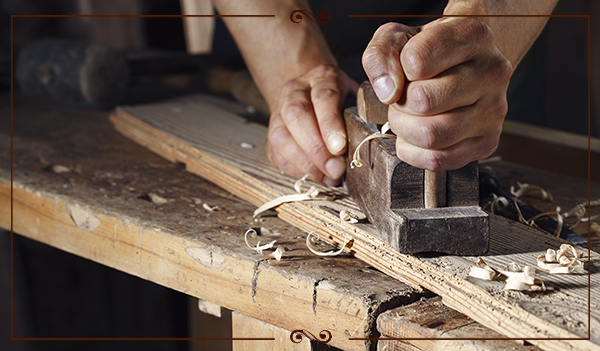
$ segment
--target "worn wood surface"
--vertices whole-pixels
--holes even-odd
[[[374,343],[347,339],[353,337],[376,337],[375,319],[381,311],[411,302],[421,297],[415,290],[347,255],[320,258],[307,251],[305,244],[306,233],[274,217],[267,217],[255,222],[251,215],[255,207],[185,170],[181,164],[170,163],[118,134],[107,120],[108,111],[93,112],[16,100],[14,119],[14,152],[13,225],[16,233],[198,298],[204,299],[288,330],[304,329],[314,333],[327,329],[333,334],[331,345],[347,350],[363,350]],[[0,227],[11,229],[10,138],[4,133],[0,138]],[[276,241],[287,250],[283,261],[267,260],[245,245],[243,235],[247,228],[255,228],[263,234],[250,243]],[[8,104],[3,104],[2,119],[10,116]],[[203,208],[203,204],[220,207],[212,213]],[[203,329],[194,336],[211,337]],[[320,243],[319,248],[326,251],[333,247]]]
[[[592,252],[589,281],[587,275],[553,276],[540,272],[539,276],[553,289],[544,294],[527,295],[520,292],[507,292],[495,284],[483,284],[467,279],[467,273],[475,258],[448,256],[426,258],[400,254],[372,234],[374,229],[368,224],[351,225],[340,221],[336,209],[343,208],[358,211],[342,191],[335,189],[321,189],[337,196],[339,200],[328,204],[310,203],[296,203],[281,205],[278,209],[279,217],[306,231],[318,230],[322,238],[339,246],[349,235],[353,238],[351,254],[376,268],[415,287],[421,286],[442,296],[444,303],[464,313],[475,320],[509,337],[527,339],[541,348],[551,350],[576,349],[587,350],[597,348],[598,330],[592,327],[592,341],[586,340],[588,328],[585,303],[590,293],[592,311],[599,310],[599,302],[597,262],[599,256]],[[198,98],[154,105],[119,108],[111,119],[119,131],[170,160],[186,163],[187,169],[208,179],[227,190],[256,205],[284,193],[291,193],[294,180],[281,174],[269,164],[264,155],[265,128],[245,121],[201,102]],[[533,265],[536,257],[550,247],[558,247],[561,241],[519,224],[492,216],[492,232],[490,252],[486,257],[491,265],[500,267],[514,261],[523,265]],[[255,145],[252,150],[238,147],[243,142]],[[599,320],[592,312],[592,325]]]
[[[383,313],[378,317],[377,326],[383,338],[406,339],[404,340],[383,340],[378,343],[378,351],[392,351],[421,350],[438,351],[469,350],[475,351],[512,350],[518,349],[532,351],[541,350],[534,346],[518,346],[515,341],[507,340],[480,340],[484,339],[503,339],[503,335],[490,331],[472,319],[444,305],[440,297],[436,297],[393,309]]]

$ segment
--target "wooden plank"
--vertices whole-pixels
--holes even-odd
[[[252,336],[258,338],[274,338],[274,340],[234,340],[232,343],[232,351],[252,351],[256,350],[273,351],[285,350],[294,351],[311,351],[312,349],[310,340],[307,338],[302,338],[300,342],[295,343],[290,338],[291,332],[264,322],[260,320],[249,317],[239,313],[232,312],[232,327],[233,337],[247,337]]]
[[[588,138],[584,136],[552,129],[506,120],[503,126],[503,131],[498,148],[495,154],[506,160],[554,172],[586,179],[588,178]],[[590,164],[592,165],[591,180],[595,182],[600,182],[600,172],[594,172],[594,165],[600,164],[600,139],[593,138],[589,140],[590,154]]]
[[[527,339],[544,350],[581,350],[598,349],[599,333],[592,328],[592,341],[586,339],[588,322],[585,317],[588,288],[587,275],[553,276],[541,273],[540,277],[561,293],[529,296],[519,292],[506,292],[493,284],[487,286],[467,280],[468,269],[473,263],[474,257],[457,257],[447,256],[428,258],[400,254],[372,234],[373,228],[363,223],[352,225],[341,221],[337,215],[340,207],[358,211],[342,190],[322,188],[323,192],[334,193],[339,199],[331,204],[313,203],[294,203],[281,205],[277,210],[280,218],[306,231],[318,230],[322,238],[338,246],[350,235],[353,239],[351,251],[353,255],[386,273],[415,287],[421,286],[443,297],[444,303],[508,337]],[[110,118],[120,132],[169,159],[185,163],[188,170],[202,176],[256,206],[283,193],[292,193],[293,179],[282,175],[265,159],[263,147],[266,129],[203,103],[197,98],[144,106],[119,108]],[[492,216],[492,246],[486,260],[495,267],[512,261],[522,264],[534,265],[535,256],[550,247],[556,248],[562,241],[541,234],[530,228]],[[591,289],[592,312],[600,307],[599,291]],[[594,271],[590,276],[592,286],[600,285],[599,273]],[[238,147],[243,142],[253,144],[254,148],[250,150]],[[590,259],[595,260],[600,257],[592,251]],[[546,313],[553,305],[558,313]],[[171,111],[178,106],[176,115]],[[592,323],[596,323],[597,317],[593,316]]]
[[[186,43],[186,49],[189,54],[208,54],[212,52],[212,45],[215,26],[215,17],[184,17],[183,20]],[[180,0],[183,15],[202,15],[209,16],[215,14],[211,0]]]
[[[502,339],[504,336],[491,330],[460,313],[443,305],[441,298],[437,297],[431,299],[423,300],[410,305],[396,308],[383,313],[378,317],[377,326],[383,338],[404,338],[413,340],[397,340],[379,341],[378,350],[396,351],[411,350],[415,348],[419,350],[441,351],[464,350],[482,351],[505,350],[535,351],[540,349],[534,346],[524,346],[509,340],[479,340],[479,338],[492,339]]]
[[[376,315],[387,308],[409,303],[419,298],[415,290],[375,270],[348,255],[336,257],[317,258],[305,248],[305,233],[274,217],[254,221],[252,214],[255,207],[188,172],[180,165],[170,163],[118,134],[108,122],[106,112],[84,111],[43,104],[34,104],[16,100],[14,111],[14,231],[19,234],[142,278],[262,320],[287,330],[304,329],[314,334],[327,328],[332,334],[331,345],[347,350],[365,350],[372,343],[347,339],[351,337],[374,337]],[[10,138],[3,134],[0,138],[0,228],[11,227]],[[245,246],[243,234],[247,228],[263,229],[260,241],[275,240],[286,248],[286,259],[278,262],[265,259]],[[210,213],[202,207],[203,202],[220,209]],[[4,104],[0,116],[7,118],[10,104]],[[160,195],[164,201],[153,202],[148,194]],[[199,330],[197,337],[211,337]],[[332,248],[323,244],[323,251]]]

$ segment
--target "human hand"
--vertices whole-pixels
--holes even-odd
[[[283,87],[276,108],[272,111],[267,134],[266,153],[271,162],[284,172],[297,178],[309,173],[313,181],[331,186],[337,185],[345,170],[345,163],[342,156],[347,146],[346,134],[341,112],[342,105],[347,95],[356,93],[359,85],[338,68],[327,65],[319,65],[299,77],[287,82]]]
[[[485,158],[492,154],[497,147],[507,109],[506,93],[512,72],[512,66],[495,45],[492,31],[482,20],[471,17],[451,17],[433,21],[420,28],[409,27],[396,23],[388,23],[379,28],[363,54],[363,66],[380,100],[389,105],[388,117],[392,131],[397,135],[396,147],[397,157],[416,167],[437,171],[457,169],[474,160]]]

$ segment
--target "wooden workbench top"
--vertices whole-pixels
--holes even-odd
[[[365,341],[348,341],[349,337],[376,337],[375,319],[382,311],[412,303],[423,296],[419,292],[348,255],[324,258],[315,257],[303,245],[306,234],[274,217],[255,222],[252,217],[254,207],[206,181],[185,171],[183,165],[170,163],[116,133],[107,120],[108,111],[82,111],[50,105],[34,104],[17,97],[14,112],[14,189],[14,229],[34,239],[185,293],[261,319],[289,330],[305,329],[315,333],[325,329],[333,334],[334,346],[352,350],[365,350]],[[494,166],[504,182],[525,181],[545,186],[567,207],[587,198],[587,182],[502,163]],[[0,199],[1,203],[0,226],[8,229],[10,222],[10,139],[3,136],[0,140]],[[248,228],[262,229],[261,243],[275,240],[286,249],[286,260],[278,261],[264,259],[245,245],[243,235]],[[5,103],[0,117],[5,121],[9,111]],[[600,198],[600,188],[594,186],[591,195]],[[211,211],[204,208],[204,204],[219,209]],[[95,230],[101,222],[103,230]]]

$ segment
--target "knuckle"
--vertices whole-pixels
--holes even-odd
[[[313,102],[317,102],[316,103],[325,101],[329,101],[334,98],[335,98],[340,95],[340,94],[339,90],[332,88],[323,88],[316,90],[313,94]]]
[[[507,114],[508,112],[508,104],[507,100],[504,96],[496,102],[491,106],[491,111],[490,116],[499,120],[500,121],[502,121]]]
[[[310,113],[312,107],[308,101],[296,101],[290,102],[284,105],[282,109],[281,114],[283,118],[286,122],[296,122],[304,116]]]
[[[496,66],[494,70],[494,76],[498,82],[504,85],[508,85],[508,84],[513,73],[513,69],[512,65],[509,60],[500,54],[502,56],[499,62]]]
[[[412,110],[418,113],[426,114],[432,111],[434,107],[435,103],[435,96],[431,93],[429,89],[422,85],[417,85],[409,89],[407,96],[407,102]]]
[[[433,124],[427,124],[421,127],[420,135],[421,147],[428,149],[434,149],[441,143],[442,135],[441,131]]]
[[[435,150],[429,150],[429,151],[426,155],[424,160],[425,168],[432,171],[439,171],[444,169],[445,158],[442,152]]]
[[[289,132],[288,132],[286,127],[282,126],[281,126],[268,131],[268,141],[273,148],[277,149],[281,147],[286,143],[290,136]]]
[[[469,39],[489,43],[493,43],[494,41],[493,31],[491,29],[484,21],[478,18],[469,18],[466,24],[465,29],[469,35],[468,37]]]
[[[363,53],[362,58],[362,63],[364,68],[367,73],[381,65],[381,57],[384,52],[384,47],[379,44],[372,44],[367,47]]]
[[[481,154],[479,158],[486,158],[490,156],[495,152],[498,147],[499,143],[500,133],[492,133],[483,138],[480,149]]]
[[[426,61],[425,57],[426,57],[429,51],[429,47],[426,45],[407,45],[402,52],[403,63],[406,74],[414,79],[418,79],[425,76],[427,68]]]
[[[281,92],[282,90],[282,95],[287,95],[294,91],[299,89],[299,85],[300,85],[299,81],[297,79],[293,79],[288,81],[282,86]]]

